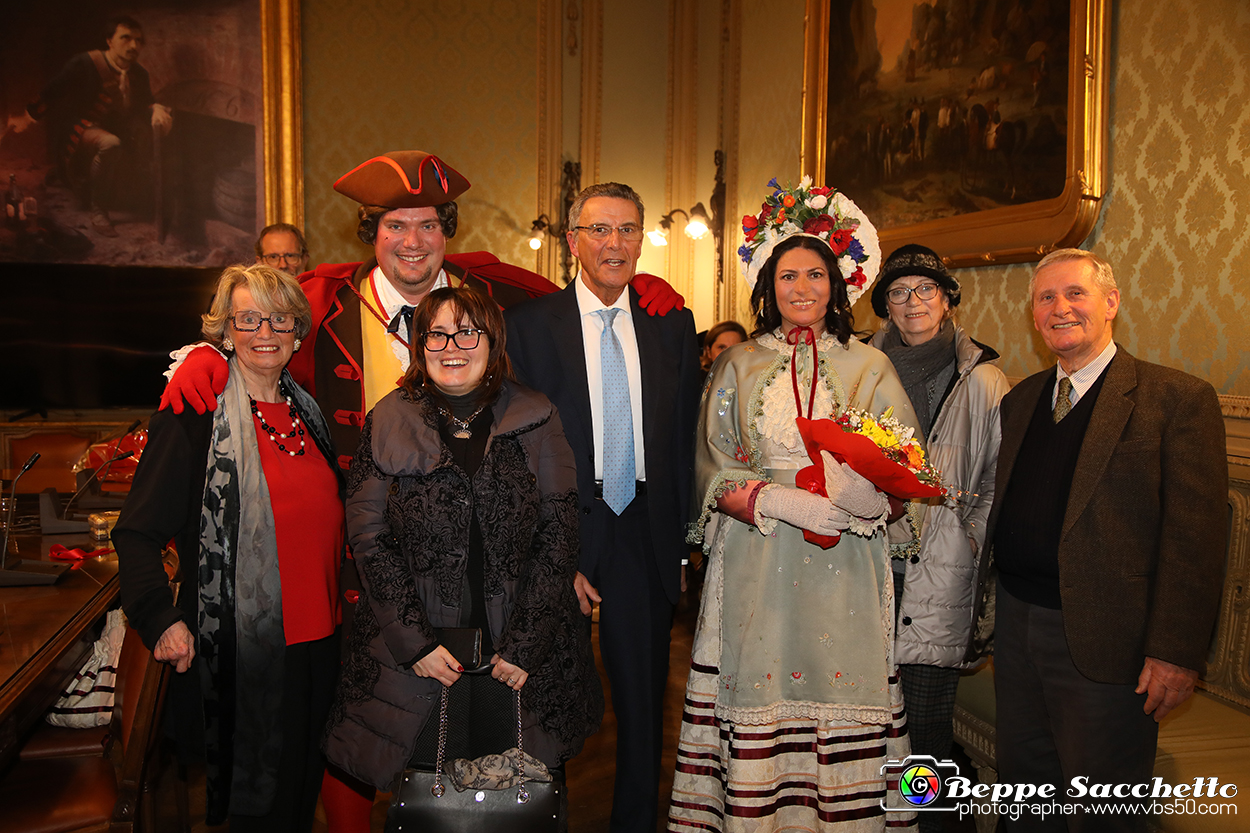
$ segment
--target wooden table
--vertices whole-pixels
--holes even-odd
[[[0,771],[17,755],[19,744],[86,660],[98,635],[97,624],[116,602],[119,593],[117,557],[112,553],[83,561],[78,569],[70,570],[54,585],[37,587],[0,587]],[[85,534],[48,536],[18,535],[17,542],[21,558],[48,560],[48,550],[54,543],[91,552],[97,544]]]

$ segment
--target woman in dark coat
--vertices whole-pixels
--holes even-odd
[[[364,588],[327,734],[326,753],[332,763],[354,777],[381,789],[390,789],[412,758],[427,721],[437,721],[442,686],[471,691],[473,697],[512,702],[510,688],[520,693],[525,751],[554,768],[575,755],[600,723],[604,702],[573,588],[578,552],[574,461],[554,407],[544,396],[513,381],[505,349],[505,327],[493,301],[469,289],[443,289],[432,292],[415,312],[411,330],[415,358],[400,387],[369,412],[349,475],[347,511],[349,539]],[[460,663],[439,640],[438,628],[481,628],[483,660],[493,663],[492,677],[462,677]],[[469,748],[464,757],[499,751],[503,748]]]
[[[175,665],[166,709],[184,760],[203,759],[207,765],[207,821],[215,826],[229,818],[232,831],[309,831],[325,764],[318,750],[338,670],[338,579],[344,536],[341,480],[325,422],[315,402],[284,370],[311,324],[308,302],[295,279],[260,264],[226,269],[203,325],[204,335],[229,356],[229,379],[214,412],[156,412],[128,499],[112,536],[119,556],[122,603],[128,617],[156,658]],[[175,606],[161,561],[162,548],[173,538],[181,561],[181,589]]]

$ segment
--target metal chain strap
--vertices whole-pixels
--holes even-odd
[[[521,706],[519,690],[514,691],[517,720],[517,744],[519,765],[521,770],[520,775],[523,780],[518,789],[517,798],[518,803],[523,804],[527,803],[530,797],[529,793],[525,786],[525,765],[523,748],[521,718]]]
[[[448,687],[443,685],[440,698],[440,718],[438,748],[436,764],[435,780],[431,792],[434,797],[440,798],[445,794],[445,789],[441,781],[441,777],[446,745],[447,727]]]
[[[448,725],[447,716],[449,687],[443,685],[440,697],[439,735],[434,784],[431,788],[431,794],[438,799],[446,793],[441,779],[446,747]],[[517,744],[520,774],[523,780],[518,789],[517,802],[521,804],[529,803],[530,795],[524,784],[525,768],[523,746],[520,692],[515,690],[514,698],[517,722]]]

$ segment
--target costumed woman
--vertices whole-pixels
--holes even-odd
[[[326,423],[316,403],[284,370],[310,326],[309,303],[294,278],[260,264],[225,269],[202,327],[205,337],[229,356],[229,377],[216,410],[206,413],[159,411],[151,417],[149,438],[113,536],[118,555],[124,612],[158,660],[175,665],[165,710],[183,760],[207,761],[207,822],[213,826],[229,819],[232,831],[309,831],[325,766],[319,748],[340,665],[338,583],[344,536],[342,484]],[[161,559],[162,549],[172,538],[180,557],[181,588],[175,605]]]
[[[521,693],[523,750],[554,770],[579,752],[585,738],[598,729],[605,703],[573,586],[579,549],[574,459],[554,407],[544,395],[515,383],[507,355],[503,317],[492,299],[467,288],[433,290],[415,311],[410,332],[414,357],[399,389],[384,397],[366,418],[359,447],[348,474],[347,527],[363,588],[342,677],[328,725],[325,749],[330,762],[356,780],[380,789],[393,789],[409,763],[433,764],[437,745],[441,691],[448,685],[452,704],[471,702],[467,735],[449,734],[445,759],[478,757],[516,746],[516,716],[493,728],[479,718],[480,707],[510,714],[516,692]],[[494,664],[490,676],[471,676],[441,638],[450,628],[480,630],[482,660]]]
[[[940,471],[951,496],[912,502],[913,522],[921,532],[913,551],[893,561],[896,598],[899,602],[896,647],[913,754],[949,759],[953,741],[953,713],[960,668],[965,667],[965,648],[970,642],[977,583],[977,555],[984,543],[986,521],[993,499],[1000,434],[999,403],[1009,387],[993,349],[972,339],[952,317],[961,297],[960,285],[933,249],[913,244],[900,247],[889,256],[871,296],[875,313],[887,321],[869,343],[889,356],[915,409],[930,461]],[[941,830],[941,813],[926,813],[920,819],[920,830]]]
[[[879,803],[886,797],[885,761],[908,754],[905,719],[893,654],[893,599],[886,524],[903,509],[845,464],[825,461],[828,498],[795,486],[797,471],[811,464],[795,418],[835,418],[851,407],[879,416],[888,409],[906,427],[916,427],[911,405],[886,356],[854,338],[851,305],[870,285],[881,260],[874,227],[852,201],[830,188],[811,188],[806,177],[797,189],[774,188],[759,216],[744,217],[745,245],[739,250],[757,324],[751,340],[726,349],[712,369],[696,437],[695,504],[703,509],[692,529],[691,543],[702,542],[709,562],[695,639],[669,819],[670,831],[871,830],[912,825],[914,814],[885,814]],[[828,550],[805,541],[804,531],[842,538]]]

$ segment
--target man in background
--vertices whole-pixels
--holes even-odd
[[[256,262],[263,263],[293,276],[297,276],[307,270],[309,257],[305,239],[298,227],[288,223],[276,223],[267,226],[261,231],[255,244]]]

